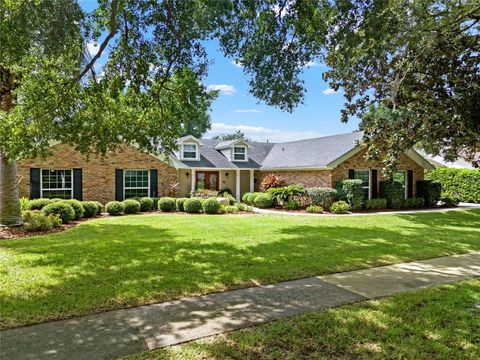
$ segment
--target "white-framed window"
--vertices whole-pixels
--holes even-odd
[[[182,146],[182,158],[184,159],[197,160],[198,158],[198,148],[197,144],[191,143],[184,143]]]
[[[233,161],[247,161],[247,153],[246,146],[234,146],[233,149]]]
[[[408,196],[407,181],[407,172],[404,170],[398,170],[394,175],[394,180],[399,182],[403,184],[402,185],[404,190],[404,196],[405,200]]]
[[[124,199],[135,197],[146,197],[150,196],[150,187],[149,170],[141,169],[128,169],[124,171]]]
[[[73,198],[73,169],[41,169],[41,182],[40,186],[41,192],[40,196],[43,198],[56,198],[69,199]]]
[[[358,179],[362,181],[362,186],[364,193],[364,198],[366,199],[370,199],[371,197],[371,189],[370,182],[371,184],[370,170],[354,170],[354,179]]]

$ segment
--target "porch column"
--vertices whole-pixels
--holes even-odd
[[[195,191],[196,179],[196,171],[195,169],[191,169],[191,191],[193,192]]]
[[[249,190],[250,192],[254,192],[254,171],[252,168],[250,171],[250,188]]]
[[[238,168],[236,171],[236,199],[239,203],[240,199],[240,171]]]

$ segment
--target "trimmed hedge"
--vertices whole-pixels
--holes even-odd
[[[97,208],[97,214],[101,214],[103,212],[104,208],[102,204],[100,202],[96,201],[91,201],[96,204]]]
[[[461,200],[457,197],[451,197],[445,196],[447,197],[441,197],[440,200],[441,201],[445,204],[442,205],[445,207],[456,207],[460,201]]]
[[[273,203],[273,201],[272,196],[271,196],[268,194],[261,194],[257,196],[256,195],[254,202],[257,207],[262,208],[268,208],[272,207]]]
[[[249,195],[253,193],[250,192],[246,192],[242,197],[242,199],[241,199],[243,202],[248,204],[248,197],[251,196]]]
[[[405,208],[419,208],[424,207],[425,202],[424,199],[425,198],[421,198],[415,197],[417,198],[409,198],[404,200],[404,204]]]
[[[429,180],[418,180],[416,189],[418,197],[424,198],[426,206],[431,207],[436,205],[440,199],[441,195],[441,183]]]
[[[383,198],[377,198],[375,199],[371,199],[367,200],[365,204],[365,208],[369,210],[376,209],[383,209],[387,208],[387,199]]]
[[[176,207],[177,211],[184,212],[185,212],[184,205],[184,204],[188,198],[177,198],[176,201]]]
[[[453,198],[457,196],[461,202],[469,202],[480,203],[480,169],[466,169],[444,168],[439,168],[429,171],[426,175],[426,180],[430,180],[438,182],[441,184],[441,196]]]
[[[139,212],[141,207],[140,202],[134,199],[127,199],[123,201],[124,209],[124,214],[135,214]]]
[[[220,204],[215,197],[211,197],[204,200],[203,199],[202,205],[203,211],[208,214],[217,214],[222,206]]]
[[[387,207],[396,209],[403,208],[405,204],[404,205],[405,199],[405,191],[401,182],[392,179],[380,181],[379,193],[381,198],[387,199]]]
[[[66,202],[62,201],[58,202],[54,202],[46,206],[42,209],[42,213],[47,216],[50,215],[59,215],[61,219],[63,224],[66,224],[75,219],[75,212],[72,206]]]
[[[200,213],[202,209],[202,200],[203,199],[194,197],[195,198],[190,198],[186,200],[184,204],[184,208],[187,213]]]
[[[140,211],[143,212],[152,211],[154,208],[154,202],[152,198],[147,197],[143,197],[138,200],[140,204]]]
[[[91,201],[85,201],[81,203],[84,209],[84,217],[86,218],[90,218],[95,216],[98,212],[98,207],[96,203]]]
[[[364,196],[362,184],[362,181],[358,179],[349,179],[345,180],[336,181],[337,198],[346,202],[347,202],[352,210],[360,210],[362,206],[364,200]]]
[[[105,207],[106,212],[113,216],[121,215],[124,211],[125,210],[125,206],[122,202],[116,201],[111,201],[106,204]]]
[[[313,188],[306,188],[307,195],[309,196],[312,204],[317,205],[323,208],[328,210],[333,202],[334,202],[337,196],[337,191],[331,188],[317,187]]]
[[[336,201],[338,202],[334,202],[331,206],[330,211],[335,214],[345,214],[349,212],[351,207],[350,206],[347,202],[343,201]]]
[[[50,199],[46,198],[39,198],[41,199],[36,199],[30,200],[26,207],[27,210],[41,210],[46,206],[53,203],[54,201]]]
[[[162,197],[158,202],[158,209],[164,212],[170,212],[175,210],[176,209],[175,200],[174,198],[168,197]]]
[[[83,217],[84,215],[84,209],[82,203],[78,200],[74,199],[70,199],[68,200],[64,200],[62,201],[70,205],[71,205],[75,212],[75,220],[77,220]]]
[[[247,204],[252,205],[256,204],[255,203],[255,200],[257,196],[258,196],[263,193],[253,192],[255,193],[250,193],[247,198]]]

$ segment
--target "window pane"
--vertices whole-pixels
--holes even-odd
[[[134,197],[147,197],[148,195],[148,189],[125,189],[125,199],[126,199]]]
[[[149,196],[149,191],[148,180],[149,172],[148,170],[124,170],[124,176],[125,198],[138,197]]]
[[[72,182],[72,170],[52,170],[44,169],[41,174],[42,188],[42,197],[51,198],[64,198],[66,199],[71,198]]]
[[[359,171],[355,170],[355,174],[354,178],[362,180],[362,186],[369,186],[369,171]]]
[[[239,153],[244,154],[246,149],[243,147],[234,147],[234,151],[235,153]]]
[[[191,159],[191,158],[195,159],[196,157],[196,152],[192,152],[184,151],[183,156],[185,158]]]

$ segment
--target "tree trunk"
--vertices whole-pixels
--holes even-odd
[[[5,157],[0,149],[0,225],[20,225],[23,223],[20,211],[20,207],[16,164],[15,160],[10,160]],[[16,86],[16,76],[0,64],[0,111],[9,112],[14,106],[14,98],[13,91]]]
[[[22,220],[20,210],[19,194],[18,189],[16,165],[16,161],[10,161],[4,157],[0,151],[0,224],[11,226],[14,225],[22,225]]]

